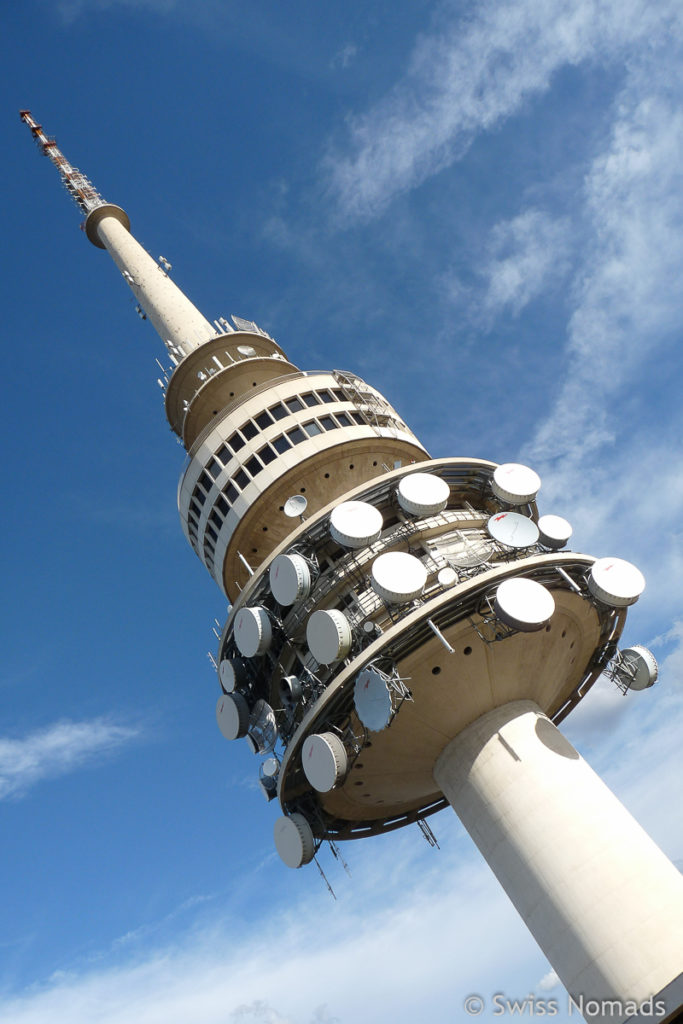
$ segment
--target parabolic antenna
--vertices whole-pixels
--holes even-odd
[[[307,623],[306,634],[309,649],[319,664],[328,665],[345,657],[351,648],[352,640],[352,634],[351,627],[344,613],[336,609],[315,611],[310,617]]]
[[[423,515],[434,514],[441,511],[446,507],[450,493],[450,488],[444,480],[433,474],[417,472],[405,477],[400,481],[397,494],[399,504],[404,511],[414,515]]]
[[[391,720],[393,709],[392,699],[387,682],[383,675],[370,666],[360,671],[356,679],[354,691],[354,702],[357,714],[362,724],[371,731],[378,732],[386,728]]]
[[[510,548],[524,548],[537,543],[539,536],[538,526],[530,519],[516,512],[501,512],[490,517],[487,524],[487,530],[493,539]]]
[[[555,609],[555,603],[551,593],[539,582],[522,577],[516,577],[502,582],[497,589],[494,602],[494,609],[497,616],[504,624],[523,632],[532,632],[543,628],[552,616]]]
[[[308,502],[306,497],[302,494],[295,494],[287,499],[283,507],[284,514],[290,518],[296,518],[302,516],[306,510]]]
[[[294,813],[289,816],[281,816],[274,824],[274,838],[277,852],[287,867],[298,868],[312,860],[315,852],[315,842],[311,828],[305,817],[299,813]]]
[[[658,677],[658,667],[656,659],[650,650],[641,645],[634,645],[621,651],[621,664],[616,673],[618,679],[630,689],[638,691],[648,688],[654,684]]]
[[[248,677],[244,663],[241,659],[233,658],[229,659],[224,659],[219,666],[219,677],[221,685],[225,692],[231,693],[244,687],[248,682]]]
[[[237,350],[240,354],[246,357],[251,357],[257,355],[256,350],[252,346],[248,345],[238,345]]]
[[[257,701],[251,713],[248,731],[248,743],[253,753],[267,753],[273,750],[278,737],[278,732],[273,708],[263,699]]]
[[[454,586],[457,582],[458,576],[455,570],[451,567],[444,567],[437,573],[437,580],[440,586],[445,587],[443,588]]]
[[[512,463],[499,465],[494,472],[492,480],[492,490],[496,497],[505,502],[514,505],[526,504],[535,498],[541,486],[540,477],[530,468],[520,464]]]
[[[395,551],[385,553],[376,558],[371,568],[371,579],[373,590],[385,601],[392,604],[404,603],[418,597],[423,591],[427,578],[427,570],[418,558],[408,553]]]
[[[281,702],[289,708],[293,708],[302,697],[303,689],[300,679],[295,675],[289,675],[281,678],[279,685],[279,693]]]
[[[540,543],[548,548],[557,549],[564,547],[571,538],[573,531],[571,524],[565,519],[556,515],[543,515],[538,519],[539,537]]]
[[[216,708],[216,717],[219,728],[224,737],[229,740],[234,740],[246,735],[249,726],[250,714],[246,699],[239,693],[223,694],[219,697]]]
[[[307,596],[311,588],[311,575],[309,565],[301,555],[295,554],[279,554],[272,562],[269,572],[269,579],[271,591],[277,602],[281,605],[287,607]]]
[[[588,580],[588,586],[594,597],[611,607],[625,607],[635,603],[645,587],[645,580],[641,572],[632,563],[618,558],[600,558],[592,565]]]
[[[450,537],[443,545],[439,545],[438,538],[436,540],[437,549],[447,557],[449,561],[459,568],[473,568],[487,562],[494,550],[494,546],[490,540],[473,531],[460,532],[459,537]]]
[[[330,531],[334,540],[342,546],[355,549],[364,547],[374,541],[379,537],[383,524],[382,515],[373,505],[360,501],[341,502],[332,512],[330,516]]]
[[[252,657],[263,654],[269,648],[272,638],[272,631],[269,616],[265,609],[259,606],[241,608],[235,617],[234,634],[235,641],[240,652],[246,657]]]
[[[330,732],[309,735],[304,742],[302,749],[302,764],[306,777],[315,790],[319,792],[327,792],[333,789],[345,776],[348,770],[348,757],[343,743],[337,735]]]

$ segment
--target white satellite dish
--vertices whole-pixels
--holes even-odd
[[[510,548],[524,548],[537,543],[539,536],[538,528],[532,520],[519,513],[505,511],[491,516],[487,523],[487,531],[493,539]]]
[[[382,515],[373,505],[360,501],[341,502],[332,512],[330,516],[330,531],[333,538],[340,545],[354,549],[362,548],[376,540],[380,534],[383,523]]]
[[[247,738],[248,744],[253,753],[268,753],[273,750],[278,737],[278,732],[273,708],[263,699],[257,701],[251,713]]]
[[[645,587],[645,580],[641,572],[632,564],[622,559],[616,558],[600,558],[592,565],[588,580],[588,586],[594,597],[611,607],[625,607],[635,603]]]
[[[324,665],[329,665],[345,657],[351,648],[352,640],[352,633],[350,624],[344,613],[336,609],[315,611],[308,620],[306,630],[307,641],[309,649],[318,663]]]
[[[219,679],[223,690],[227,693],[231,693],[236,690],[240,689],[248,683],[248,676],[244,664],[240,659],[233,658],[222,660],[219,666]]]
[[[440,586],[445,588],[454,586],[458,580],[458,576],[455,570],[451,566],[440,569],[437,575],[437,580]]]
[[[339,737],[332,732],[309,735],[304,742],[302,749],[302,764],[306,777],[315,790],[319,792],[328,792],[341,782],[348,772],[348,757],[343,743]]]
[[[315,852],[315,842],[312,830],[306,818],[301,813],[295,813],[288,816],[281,816],[274,824],[274,838],[277,852],[287,867],[298,868],[312,860]]]
[[[249,345],[237,345],[237,352],[246,357],[252,357],[257,355],[256,351],[254,347]]]
[[[433,474],[418,472],[405,477],[399,482],[397,494],[399,504],[404,511],[414,515],[425,515],[438,513],[446,507],[450,493],[450,489],[447,483],[441,478]]]
[[[538,521],[539,535],[540,543],[547,548],[556,549],[564,547],[571,538],[573,531],[571,524],[565,519],[559,516],[547,514],[540,517]]]
[[[249,658],[262,654],[269,648],[272,638],[272,629],[267,611],[259,606],[241,608],[235,617],[234,630],[234,638],[240,653]]]
[[[540,477],[530,468],[520,464],[512,463],[499,465],[494,472],[492,480],[492,490],[496,497],[509,504],[516,505],[525,504],[534,500],[541,486]]]
[[[229,740],[234,740],[246,735],[249,725],[250,715],[247,702],[243,695],[238,693],[223,694],[219,697],[216,707],[216,717],[219,728],[224,737]]]
[[[374,560],[371,571],[371,579],[373,590],[385,601],[392,604],[404,603],[418,597],[423,591],[427,578],[427,570],[418,558],[408,553],[392,551],[384,553]]]
[[[551,593],[539,582],[522,577],[516,577],[502,582],[497,589],[494,602],[494,609],[497,616],[504,624],[523,632],[532,632],[543,628],[554,614],[555,603]]]
[[[287,499],[283,507],[284,514],[290,518],[302,517],[306,510],[308,502],[307,498],[302,494],[295,494]]]
[[[360,672],[356,679],[354,691],[354,702],[357,714],[362,724],[371,731],[378,732],[387,727],[392,718],[393,708],[391,696],[388,685],[384,676],[372,667],[367,667]]]
[[[617,677],[632,690],[639,691],[651,687],[656,681],[658,677],[658,667],[656,659],[650,650],[641,645],[634,645],[621,651],[621,663],[616,672]]]
[[[300,554],[279,554],[273,561],[269,570],[269,579],[271,591],[276,601],[284,607],[289,607],[309,594],[311,587],[311,574],[309,565]]]

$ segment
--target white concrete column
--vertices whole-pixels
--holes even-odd
[[[575,1002],[583,1006],[590,1000],[641,1003],[662,990],[683,971],[683,877],[565,738],[532,701],[515,701],[484,714],[447,745],[436,763],[434,777]],[[633,1014],[614,1007],[587,1019],[623,1021]]]
[[[96,227],[97,235],[112,257],[164,343],[170,341],[175,346],[182,345],[185,354],[216,335],[215,329],[135,239],[117,217],[104,215]]]

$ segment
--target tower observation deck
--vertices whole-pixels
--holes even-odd
[[[227,740],[244,739],[258,757],[261,789],[282,808],[274,826],[275,844],[285,864],[295,869],[311,861],[321,843],[366,837],[418,822],[451,804],[571,995],[590,1020],[630,1021],[651,998],[663,1008],[653,1020],[673,1020],[683,1001],[683,886],[680,874],[557,729],[604,672],[625,690],[644,690],[656,680],[657,665],[649,651],[639,646],[618,650],[627,611],[645,588],[641,573],[625,560],[570,551],[571,525],[556,513],[538,514],[539,477],[528,467],[467,457],[433,458],[382,393],[348,370],[301,371],[265,331],[240,317],[209,322],[168,277],[169,264],[153,260],[132,236],[126,211],[106,202],[26,110],[21,116],[85,216],[86,237],[110,255],[165,346],[173,367],[162,381],[167,419],[189,454],[177,494],[185,538],[231,603],[216,657],[218,681],[217,723]]]

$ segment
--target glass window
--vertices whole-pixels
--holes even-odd
[[[293,445],[300,443],[304,441],[306,436],[302,430],[299,427],[287,432],[287,436],[291,441]]]
[[[256,425],[251,421],[249,421],[241,427],[241,432],[247,440],[249,440],[256,436],[258,432]]]
[[[287,400],[285,404],[291,412],[300,411],[303,407],[302,403],[296,396],[294,398]]]
[[[207,473],[215,480],[218,476],[222,470],[221,465],[213,458],[207,467]]]
[[[244,440],[238,433],[234,433],[231,437],[228,442],[233,451],[236,452],[241,449],[244,445]]]
[[[264,465],[267,465],[271,462],[276,458],[276,453],[270,445],[266,445],[260,450],[258,454],[260,458]]]
[[[307,434],[311,437],[321,433],[321,427],[314,421],[310,421],[303,426]]]
[[[196,499],[198,495],[195,494],[191,502],[190,507],[190,511],[195,513],[197,516],[201,515],[201,507],[199,503]]]
[[[237,498],[239,493],[235,486],[231,482],[224,488],[224,493],[230,503],[234,503]]]
[[[225,498],[221,496],[216,503],[216,506],[220,514],[224,517],[228,514],[229,510],[229,506]]]
[[[223,445],[216,454],[216,458],[221,461],[224,466],[228,464],[232,456],[230,451],[227,445]]]
[[[240,490],[244,490],[248,483],[249,483],[249,479],[246,473],[241,469],[233,476],[233,480],[240,489]]]
[[[364,425],[365,421],[363,415],[357,411],[350,413],[352,420],[358,425]]]
[[[207,526],[205,534],[214,540],[217,540],[217,533],[212,526]]]
[[[345,413],[341,412],[337,413],[336,417],[341,426],[353,426],[352,422],[348,416]]]
[[[210,516],[208,522],[214,526],[219,529],[220,527],[220,516],[217,510],[214,510]]]
[[[207,493],[211,490],[212,482],[210,478],[206,472],[203,472],[198,479],[198,483]]]
[[[326,430],[330,430],[335,429],[337,425],[331,416],[324,416],[319,419],[321,426]]]
[[[301,396],[306,406],[311,407],[319,403],[320,401],[315,393],[311,392]]]
[[[273,446],[280,455],[290,448],[290,444],[286,436],[282,436],[277,438],[272,442]]]
[[[288,415],[288,410],[280,402],[272,407],[268,410],[274,419],[275,420],[279,420],[283,418]]]
[[[319,396],[324,403],[331,403],[335,401],[335,399],[332,393],[326,390],[322,390],[319,392]]]
[[[259,459],[254,455],[245,465],[246,470],[252,477],[256,475],[260,471],[262,467]]]
[[[274,421],[270,415],[267,411],[263,411],[260,415],[256,417],[256,422],[261,430],[265,429]]]
[[[339,389],[335,389],[333,393],[335,397],[338,401],[345,401],[346,397],[343,391]]]
[[[193,495],[194,500],[202,507],[207,497],[201,491],[197,489]]]

